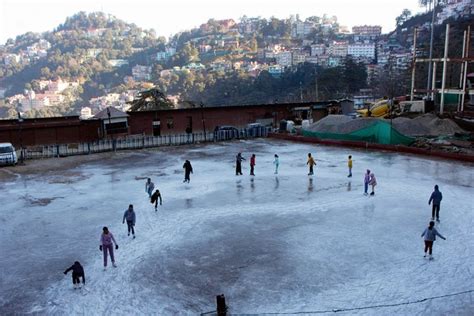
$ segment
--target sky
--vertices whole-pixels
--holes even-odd
[[[0,0],[0,43],[4,43],[8,38],[12,38],[30,31],[39,32],[50,31],[65,21],[66,17],[70,16],[80,11],[91,12],[102,11],[145,29],[154,29],[158,35],[168,37],[172,34],[198,26],[211,18],[217,19],[232,18],[236,20],[243,16],[267,18],[273,16],[280,18],[286,18],[293,14],[299,14],[302,19],[312,15],[320,16],[324,14],[337,16],[339,24],[351,27],[355,25],[379,25],[383,27],[382,31],[386,33],[394,29],[395,18],[406,8],[415,13],[423,10],[418,5],[418,0],[265,0],[167,0],[163,1],[155,0],[56,0]]]

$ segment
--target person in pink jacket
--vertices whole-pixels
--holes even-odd
[[[101,234],[100,241],[101,245],[100,243],[99,249],[103,252],[104,268],[104,272],[106,270],[108,253],[110,253],[110,257],[112,262],[113,267],[116,267],[114,256],[114,252],[113,245],[115,244],[116,251],[119,247],[112,233],[108,231],[108,227],[103,227],[103,233]]]
[[[370,194],[371,196],[375,195],[375,190],[374,192],[375,187],[377,184],[377,183],[374,173],[371,173],[370,176],[369,184],[370,184],[372,188],[372,192]]]

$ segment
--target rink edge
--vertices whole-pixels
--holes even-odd
[[[427,156],[461,161],[466,162],[474,162],[474,155],[470,155],[457,153],[451,153],[439,151],[406,146],[402,145],[389,145],[365,142],[321,139],[313,137],[274,133],[269,133],[268,137],[277,139],[308,143],[314,143],[332,146],[351,147],[381,150],[405,153]]]

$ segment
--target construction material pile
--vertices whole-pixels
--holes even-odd
[[[456,133],[465,133],[455,122],[450,119],[441,119],[433,114],[424,114],[413,119],[402,117],[394,118],[391,123],[389,119],[384,121],[392,124],[393,128],[402,134],[408,136],[433,136],[452,135]],[[367,127],[382,119],[368,117],[360,118],[353,118],[349,116],[339,115],[330,115],[309,126],[306,130],[312,132],[318,132],[344,134],[350,133]]]
[[[401,117],[394,119],[392,123],[394,128],[401,133],[410,136],[434,136],[453,135],[456,133],[465,133],[465,131],[458,126],[454,121],[448,118],[444,119],[439,118],[433,114],[425,114],[412,119],[410,119]]]

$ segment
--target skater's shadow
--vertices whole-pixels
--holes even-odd
[[[365,219],[369,220],[373,218],[375,211],[375,207],[374,203],[371,203],[364,205],[363,211],[363,215]]]
[[[276,191],[279,187],[279,180],[278,176],[275,176],[275,189]]]
[[[313,183],[313,179],[314,178],[310,177],[308,183],[308,192],[312,192],[314,188]]]
[[[254,192],[255,190],[255,185],[254,178],[251,178],[250,180],[250,184],[251,192]]]
[[[347,184],[347,191],[351,191],[351,182],[350,180]]]
[[[185,199],[185,207],[189,209],[193,207],[193,199]]]

